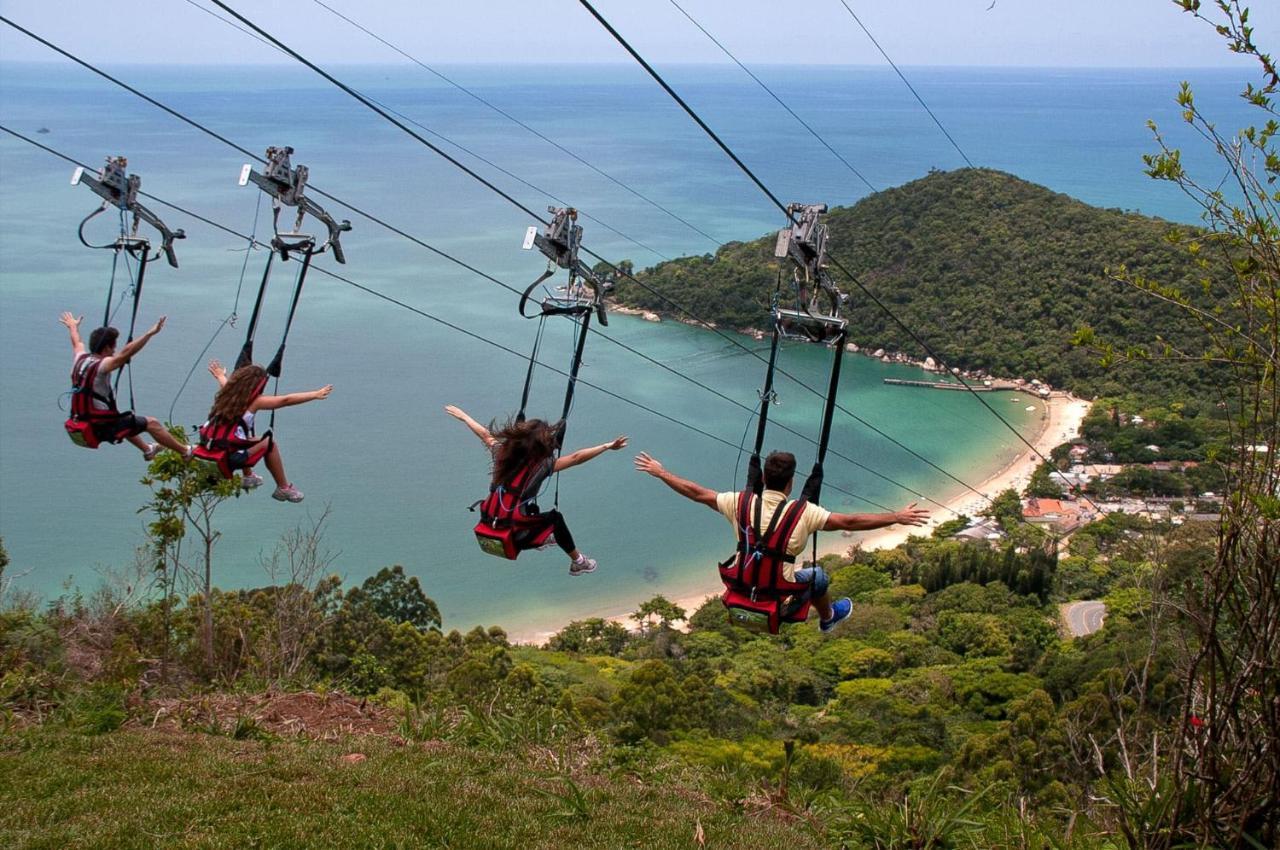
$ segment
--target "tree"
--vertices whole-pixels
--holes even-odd
[[[212,594],[212,568],[214,547],[221,534],[214,526],[214,513],[226,499],[241,495],[240,478],[225,479],[209,474],[203,466],[188,460],[171,451],[162,451],[150,464],[142,483],[151,488],[152,498],[139,512],[152,514],[153,518],[148,527],[160,587],[164,596],[164,653],[162,661],[162,676],[167,673],[172,601],[184,572],[198,576],[201,570],[191,570],[184,559],[183,544],[189,530],[194,530],[199,539],[199,555],[203,574],[202,589],[203,611],[201,635],[206,671],[211,674],[215,663]],[[179,440],[186,440],[182,428],[170,428]]]
[[[546,647],[553,651],[616,656],[625,648],[630,638],[626,629],[619,623],[601,618],[590,618],[583,621],[574,621],[551,637]]]
[[[1041,463],[1035,469],[1024,492],[1028,497],[1057,499],[1063,496],[1063,490],[1061,484],[1050,475],[1056,470],[1050,463]]]
[[[684,609],[668,600],[663,595],[656,595],[651,599],[641,604],[637,610],[629,617],[638,623],[642,633],[652,629],[653,625],[652,621],[655,616],[658,620],[658,628],[663,630],[668,629],[673,622],[680,621],[686,619],[686,613]]]
[[[1215,559],[1178,600],[1189,631],[1182,669],[1183,722],[1176,725],[1170,766],[1173,786],[1181,789],[1158,832],[1162,846],[1172,843],[1273,846],[1280,840],[1280,808],[1273,790],[1280,786],[1280,714],[1273,709],[1280,687],[1275,625],[1280,619],[1280,595],[1276,591],[1276,565],[1280,560],[1280,416],[1280,195],[1275,186],[1280,177],[1280,113],[1275,100],[1280,81],[1275,61],[1254,42],[1248,9],[1237,0],[1174,0],[1183,11],[1214,27],[1232,53],[1253,59],[1260,75],[1240,93],[1262,122],[1227,136],[1200,108],[1190,84],[1184,82],[1178,95],[1183,120],[1218,160],[1202,178],[1187,170],[1181,154],[1151,122],[1159,150],[1145,158],[1149,177],[1174,184],[1200,207],[1204,228],[1175,230],[1168,240],[1183,249],[1197,279],[1193,289],[1118,268],[1114,279],[1147,296],[1153,304],[1175,305],[1201,332],[1189,345],[1165,339],[1154,350],[1117,348],[1108,342],[1099,344],[1104,364],[1125,361],[1187,363],[1215,371],[1219,406],[1229,413],[1226,449],[1215,458],[1225,468],[1226,488]],[[1081,342],[1096,344],[1091,330],[1082,329]]]
[[[1018,523],[1022,515],[1022,507],[1020,498],[1016,490],[1010,488],[1001,492],[995,496],[983,514],[1004,524]]]
[[[648,660],[636,666],[628,679],[616,692],[612,705],[612,713],[618,725],[618,734],[624,741],[638,741],[646,737],[662,742],[668,731],[682,725],[685,713],[684,693],[677,678],[668,665],[658,660]]]
[[[408,623],[420,631],[441,630],[442,620],[437,604],[425,595],[417,577],[407,577],[402,566],[395,565],[389,568],[384,568],[348,593],[347,601],[350,605],[367,607],[376,616],[397,623]]]

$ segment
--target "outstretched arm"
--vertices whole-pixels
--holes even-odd
[[[208,370],[220,387],[224,387],[228,383],[228,378],[226,368],[216,359],[212,359],[208,365]]]
[[[250,406],[250,410],[255,412],[261,410],[270,410],[297,405],[316,400],[327,398],[333,390],[333,385],[328,385],[314,391],[274,396],[263,395],[258,397]]]
[[[74,355],[78,356],[85,353],[86,349],[79,332],[79,325],[83,320],[83,316],[77,318],[70,312],[64,312],[60,318],[60,322],[66,326],[68,330]]]
[[[163,329],[167,317],[161,316],[154,325],[141,335],[128,343],[115,354],[102,359],[99,369],[100,373],[107,373],[116,370],[127,363],[156,335]]]
[[[619,450],[627,445],[627,436],[620,436],[611,442],[592,447],[577,450],[567,455],[563,455],[555,461],[554,470],[558,472],[586,462],[610,450]]]
[[[903,509],[893,513],[871,514],[842,514],[832,513],[823,528],[824,531],[864,531],[882,528],[897,524],[913,526],[922,526],[929,520],[929,513],[916,507],[916,503],[912,503]]]
[[[635,468],[639,471],[644,472],[660,480],[673,490],[691,500],[717,510],[717,495],[715,491],[689,480],[680,477],[666,470],[660,462],[646,453],[642,452],[635,459]]]
[[[446,413],[461,421],[488,447],[495,445],[497,441],[488,429],[475,420],[460,408],[454,405],[447,405],[445,409]]]

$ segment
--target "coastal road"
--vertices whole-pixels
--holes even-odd
[[[1098,601],[1081,601],[1067,604],[1062,607],[1063,618],[1067,625],[1068,630],[1073,637],[1089,635],[1099,630],[1102,626],[1106,611],[1105,603]]]

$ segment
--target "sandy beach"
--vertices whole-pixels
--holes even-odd
[[[927,535],[933,527],[960,514],[977,517],[985,507],[987,499],[970,491],[964,491],[943,503],[950,509],[945,511],[933,505],[923,505],[932,509],[930,522],[924,527],[892,527],[869,532],[820,535],[818,554],[844,553],[855,545],[868,550],[894,548],[913,535]],[[1048,400],[1027,399],[1045,407],[1041,430],[1032,442],[1037,452],[1047,457],[1054,447],[1077,437],[1090,403],[1065,393],[1054,393]],[[1036,453],[1028,448],[976,487],[981,493],[993,496],[1009,488],[1022,492],[1040,460]],[[691,614],[712,597],[719,596],[724,587],[710,570],[705,588],[671,600]],[[635,606],[620,610],[617,606],[581,614],[579,618],[603,617],[633,629],[636,624],[628,618]],[[512,642],[543,644],[555,631],[533,631],[509,635]]]

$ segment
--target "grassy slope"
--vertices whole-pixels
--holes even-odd
[[[586,798],[585,816],[556,794],[568,794],[569,787],[554,771],[554,753],[535,758],[438,743],[397,745],[379,737],[355,737],[324,743],[295,739],[248,741],[195,733],[126,729],[95,737],[49,728],[0,736],[0,848],[154,847],[484,847],[488,848],[629,847],[661,848],[692,847],[699,822],[709,847],[819,847],[810,830],[769,818],[753,818],[711,801],[685,779],[652,777],[642,781],[631,775],[587,765],[573,773]],[[356,765],[341,760],[352,751],[368,755]]]
[[[829,213],[832,250],[869,288],[952,365],[992,371],[998,375],[1037,377],[1090,394],[1115,391],[1107,382],[1150,384],[1163,379],[1144,368],[1120,376],[1104,375],[1094,355],[1070,344],[1074,331],[1086,322],[1119,347],[1140,344],[1156,348],[1157,334],[1187,345],[1198,333],[1180,312],[1108,279],[1105,270],[1123,265],[1156,279],[1195,291],[1185,251],[1167,242],[1169,222],[1116,210],[1100,209],[999,171],[969,169],[936,173]],[[714,254],[661,263],[639,275],[643,281],[706,317],[731,327],[762,327],[777,275],[772,255],[774,234],[751,241],[729,243]],[[851,283],[841,283],[849,294],[850,338],[863,345],[924,356],[918,346]],[[622,303],[670,313],[669,305],[631,283],[618,287]]]

